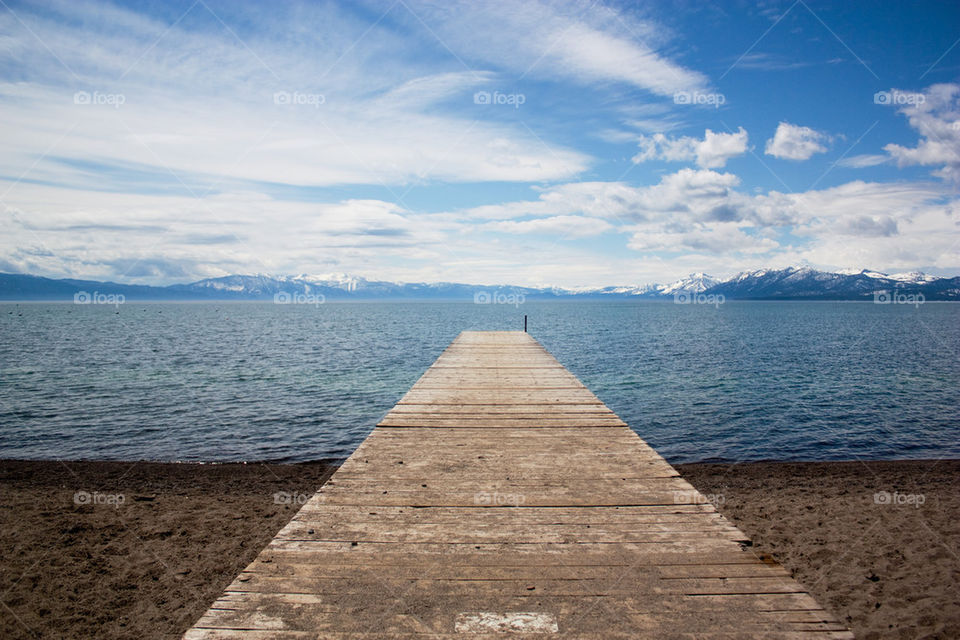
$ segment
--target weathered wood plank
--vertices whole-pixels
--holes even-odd
[[[496,625],[535,625],[528,637],[629,638],[852,638],[777,563],[751,552],[742,533],[528,334],[514,332],[464,332],[447,348],[333,476],[238,577],[184,637],[190,640],[336,638],[503,638]]]

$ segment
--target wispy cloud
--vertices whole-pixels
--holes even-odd
[[[780,71],[796,69],[807,67],[817,63],[811,61],[791,60],[782,57],[767,53],[759,52],[753,52],[739,58],[736,62],[736,68],[743,70],[772,71]],[[730,63],[735,62],[732,59]]]
[[[673,61],[658,51],[664,42],[662,26],[596,2],[526,2],[521,4],[504,0],[496,2],[480,3],[464,1],[452,3],[411,2],[411,10],[434,29],[439,39],[468,63],[474,61],[526,77],[547,76],[574,80],[588,85],[611,82],[625,83],[661,96],[671,96],[678,91],[702,90],[709,85],[706,76]]]
[[[960,174],[960,89],[954,82],[911,91],[879,91],[847,80],[845,64],[826,71],[821,44],[785,28],[762,44],[776,53],[747,52],[738,67],[768,70],[763,84],[707,76],[717,60],[736,59],[758,35],[747,28],[732,34],[701,29],[698,15],[679,10],[667,29],[648,9],[583,0],[513,3],[409,1],[275,5],[213,0],[191,4],[116,5],[96,0],[53,0],[0,11],[0,225],[0,267],[52,276],[68,275],[159,283],[240,272],[286,273],[348,271],[388,279],[591,285],[669,279],[690,270],[730,271],[802,261],[839,266],[960,268],[956,249],[960,215],[953,183]],[[748,132],[765,141],[766,156],[751,148]],[[675,94],[718,98],[679,104]],[[842,156],[833,142],[857,140]],[[861,169],[857,182],[835,166]],[[926,182],[927,167],[946,181]],[[801,164],[770,162],[769,157],[807,161]]]
[[[527,234],[531,233],[560,235],[566,237],[584,237],[597,235],[613,229],[612,225],[602,219],[569,215],[560,215],[550,217],[519,221],[510,220],[487,223],[481,227],[482,229],[514,233]]]
[[[0,85],[5,117],[0,128],[7,149],[0,161],[0,174],[12,175],[59,135],[62,123],[76,124],[76,133],[56,145],[58,157],[98,162],[104,165],[149,167],[170,181],[208,182],[235,180],[301,185],[380,184],[400,185],[430,179],[449,181],[524,181],[568,178],[584,170],[591,160],[584,154],[552,144],[548,150],[526,127],[486,119],[474,109],[472,94],[491,80],[489,71],[426,73],[425,66],[411,61],[402,66],[395,60],[410,55],[410,46],[379,27],[366,34],[339,11],[329,10],[321,17],[332,38],[308,37],[292,46],[268,38],[272,31],[250,35],[247,43],[225,29],[198,29],[194,21],[212,18],[199,6],[173,28],[126,10],[98,5],[60,4],[57,13],[27,13],[19,16],[78,73],[74,78],[9,13],[0,17],[0,27],[8,36],[8,59],[34,58],[39,63],[22,66],[20,79]],[[43,161],[33,175],[52,182],[63,170]],[[353,39],[363,39],[362,55],[336,57]],[[78,182],[90,174],[75,172],[69,179]],[[84,183],[72,186],[93,186],[96,176]],[[456,99],[455,109],[442,103]]]
[[[851,168],[862,168],[876,166],[890,161],[889,156],[876,154],[862,154],[841,159],[837,164],[839,166]]]

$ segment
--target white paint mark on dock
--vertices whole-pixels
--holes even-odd
[[[509,612],[505,613],[485,612],[463,613],[458,615],[455,624],[455,632],[463,633],[557,633],[559,629],[555,618],[551,613],[535,612]]]

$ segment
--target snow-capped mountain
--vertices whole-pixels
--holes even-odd
[[[363,278],[341,274],[314,276],[303,274],[295,276],[271,276],[259,274],[255,275],[233,275],[202,280],[188,285],[174,285],[197,291],[207,290],[251,297],[272,296],[280,292],[309,294],[331,289],[347,292],[354,292],[367,285],[367,281]]]
[[[702,273],[694,273],[667,284],[630,285],[572,289],[482,285],[443,282],[437,283],[407,283],[371,280],[347,274],[298,275],[294,276],[235,275],[206,279],[192,283],[158,287],[65,279],[59,280],[19,274],[0,274],[0,300],[70,300],[80,291],[121,294],[130,300],[262,300],[289,299],[294,296],[311,296],[311,300],[493,300],[500,294],[522,295],[525,300],[580,299],[669,300],[679,292],[721,294],[727,299],[871,300],[878,290],[922,294],[925,300],[960,300],[960,277],[942,278],[917,272],[889,274],[866,270],[833,273],[815,270],[807,265],[782,269],[765,269],[742,272],[724,281]]]
[[[843,275],[863,275],[871,278],[880,279],[886,279],[909,283],[920,283],[933,282],[939,278],[917,271],[905,273],[888,274],[864,269],[860,271],[854,270],[842,270],[836,273]]]
[[[583,295],[598,295],[618,297],[618,296],[631,297],[640,297],[659,294],[660,289],[663,285],[651,284],[636,286],[612,286],[600,288],[583,288],[572,291],[572,293]]]
[[[679,292],[723,294],[727,299],[847,299],[851,300],[872,298],[874,291],[915,288],[929,299],[960,299],[960,278],[940,278],[917,272],[887,275],[876,271],[865,270],[834,273],[815,270],[808,266],[795,266],[782,269],[765,269],[742,272],[724,281],[700,271],[666,284],[632,285],[574,289],[474,285],[454,283],[401,283],[370,280],[346,274],[330,274],[319,276],[302,275],[289,277],[235,276],[205,280],[183,286],[196,290],[214,288],[247,298],[265,298],[282,291],[307,294],[318,293],[337,299],[404,298],[468,299],[478,292],[503,290],[523,295],[529,299],[575,298],[598,297],[603,298],[662,299],[671,298]]]
[[[925,299],[934,300],[960,299],[960,278],[939,278],[918,272],[889,275],[874,271],[866,270],[835,273],[819,271],[807,266],[798,266],[777,270],[771,269],[743,272],[708,289],[709,293],[722,294],[729,299],[797,299],[846,300],[869,299],[878,291],[907,291],[924,294]]]
[[[552,298],[576,295],[576,291],[552,288],[535,288],[506,286],[486,286],[455,283],[406,283],[370,280],[362,277],[345,274],[302,275],[293,276],[236,275],[207,279],[186,285],[174,285],[181,291],[202,294],[214,293],[218,296],[237,299],[270,299],[278,295],[300,296],[305,295],[322,296],[329,300],[410,299],[472,299],[476,293],[500,291],[522,294],[526,297]]]
[[[720,280],[701,272],[697,272],[657,289],[661,295],[673,295],[678,292],[682,291],[686,292],[701,293],[720,283]]]
[[[902,273],[892,274],[887,277],[890,279],[910,283],[926,283],[935,281],[937,278],[921,272],[911,272],[907,273]]]

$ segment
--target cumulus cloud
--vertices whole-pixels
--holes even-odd
[[[460,213],[467,218],[507,219],[517,217],[585,216],[605,218],[617,230],[629,233],[628,247],[644,254],[670,253],[691,263],[694,255],[706,266],[721,255],[736,261],[737,266],[789,264],[805,259],[815,264],[831,264],[851,268],[874,265],[908,268],[927,263],[944,268],[960,268],[960,253],[956,247],[960,222],[960,203],[941,185],[933,183],[883,183],[854,181],[826,189],[792,193],[773,192],[745,194],[736,175],[704,169],[685,169],[663,176],[657,184],[638,187],[619,182],[584,182],[559,185],[541,191],[537,199],[475,208]]]
[[[710,130],[706,130],[704,140],[697,145],[696,157],[698,165],[704,168],[717,168],[725,166],[728,159],[745,153],[747,149],[748,136],[746,131],[741,126],[737,133],[716,133]]]
[[[854,181],[826,189],[787,194],[772,192],[753,197],[753,205],[760,211],[777,211],[791,220],[791,234],[804,240],[798,247],[797,255],[814,264],[833,265],[845,268],[861,268],[865,265],[885,265],[889,268],[915,268],[918,264],[953,269],[960,267],[957,230],[960,225],[960,202],[941,185],[933,183],[885,183]]]
[[[703,169],[684,168],[677,172],[663,176],[658,184],[638,188],[622,182],[586,182],[562,184],[542,190],[537,200],[517,201],[471,208],[460,213],[468,218],[507,219],[534,216],[581,215],[621,222],[643,222],[668,217],[675,221],[683,219],[698,220],[728,220],[739,215],[741,196],[734,189],[741,182],[736,175]]]
[[[899,111],[907,116],[910,126],[921,134],[921,138],[916,147],[907,147],[897,144],[888,144],[883,148],[901,167],[910,165],[939,166],[933,173],[938,177],[960,183],[960,84],[937,84],[929,87],[921,94],[910,94],[893,91],[890,95],[904,95],[906,104]]]
[[[763,228],[774,221],[769,213],[756,206],[753,199],[737,191],[740,181],[736,175],[705,169],[685,168],[665,176],[656,184],[637,188],[623,183],[588,182],[560,185],[544,190],[537,200],[482,207],[465,212],[468,216],[502,218],[517,216],[541,215],[544,224],[552,224],[553,217],[586,216],[603,218],[616,228],[630,234],[627,247],[642,252],[700,253],[706,255],[752,255],[771,252],[780,245],[763,232]],[[519,230],[536,221],[496,222],[498,230],[508,230],[515,224]]]
[[[813,154],[826,152],[828,148],[821,143],[829,141],[829,136],[808,127],[795,125],[787,122],[781,121],[778,125],[773,138],[767,140],[764,153],[781,159],[800,160],[808,160]]]
[[[748,134],[741,126],[736,133],[715,132],[709,129],[705,131],[704,138],[700,139],[688,136],[672,137],[659,133],[649,136],[641,136],[639,140],[640,150],[632,159],[635,164],[657,159],[672,162],[694,161],[703,169],[723,168],[729,159],[743,154],[747,151]]]
[[[704,254],[749,255],[773,251],[779,244],[760,230],[769,222],[762,219],[767,213],[755,207],[752,199],[736,190],[741,182],[736,175],[705,169],[686,168],[664,176],[657,184],[637,187],[618,182],[591,182],[562,184],[542,191],[537,200],[514,202],[475,208],[462,213],[469,218],[496,218],[504,221],[487,224],[488,228],[516,232],[542,225],[550,227],[572,218],[603,218],[607,224],[596,228],[604,231],[619,230],[630,234],[627,246],[638,251],[696,252]],[[538,220],[509,221],[505,218],[540,215]],[[587,229],[595,228],[579,221]]]

